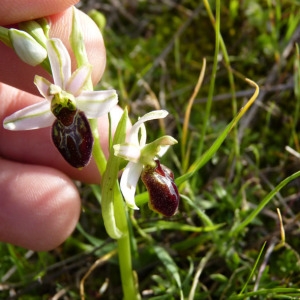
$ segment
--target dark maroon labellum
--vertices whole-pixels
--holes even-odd
[[[52,139],[55,145],[61,154],[67,162],[71,165],[76,168],[81,168],[85,166],[89,163],[91,157],[93,145],[93,138],[90,126],[88,120],[83,112],[77,109],[73,111],[66,108],[62,108],[57,116],[57,118],[52,126]]]
[[[174,176],[172,171],[164,165],[160,164],[159,160],[155,160],[157,166],[153,167],[149,166],[145,166],[141,175],[141,178],[147,189],[149,193],[150,199],[149,204],[149,208],[167,217],[173,216],[177,212],[179,204],[179,195],[177,187],[174,181]]]

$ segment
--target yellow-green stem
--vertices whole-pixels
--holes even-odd
[[[118,253],[120,269],[121,281],[122,281],[123,297],[124,300],[139,300],[140,296],[137,287],[138,286],[134,278],[134,274],[132,268],[132,259],[130,241],[130,237],[128,229],[128,221],[126,212],[126,208],[119,189],[118,190],[118,185],[115,185],[115,193],[114,202],[115,214],[119,217],[116,219],[118,228],[123,232],[122,237],[117,240],[118,248]]]
[[[103,163],[103,157],[97,155],[102,151],[100,145],[98,150],[99,141],[98,130],[96,130],[96,124],[92,124],[96,136],[94,150],[93,154],[102,177],[102,200],[101,198],[102,214],[105,227],[107,232],[111,238],[116,239],[118,246],[118,253],[121,279],[123,292],[125,300],[136,300],[140,299],[138,289],[135,283],[132,265],[130,238],[128,227],[128,223],[125,204],[118,183],[118,177],[120,158],[114,156],[114,152],[110,144],[110,155],[107,162]],[[125,141],[126,131],[126,127],[128,119],[127,109],[125,109],[122,117],[120,120],[115,133],[112,144],[118,144]]]

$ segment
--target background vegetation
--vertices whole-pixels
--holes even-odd
[[[215,54],[216,44],[215,24],[209,12],[215,13],[215,1],[191,1],[155,0],[99,1],[87,0],[80,3],[80,9],[88,13],[92,8],[102,12],[105,18],[98,20],[101,27],[106,22],[103,33],[107,49],[107,70],[98,88],[112,87],[118,90],[121,106],[128,106],[133,120],[151,110],[159,108],[166,109],[171,113],[164,124],[148,123],[148,141],[157,138],[159,133],[168,132],[180,142],[163,158],[162,163],[173,169],[176,178],[185,174],[191,165],[209,149],[235,115],[255,91],[243,78],[248,77],[260,86],[260,96],[207,164],[185,183],[180,185],[181,202],[178,214],[167,220],[150,211],[147,205],[143,205],[140,211],[130,213],[134,267],[138,276],[142,299],[300,299],[299,184],[298,174],[300,151],[299,137],[300,77],[298,44],[300,40],[300,3],[296,0],[241,0],[221,1],[220,20],[220,50]],[[37,253],[7,244],[0,244],[0,299],[80,299],[79,286],[84,275],[91,270],[84,282],[86,299],[121,299],[122,295],[115,242],[107,238],[101,218],[99,190],[96,186],[78,184],[82,197],[82,215],[76,231],[63,245],[53,251]],[[196,85],[205,58],[207,62],[204,81],[192,107],[190,118],[186,116],[187,105]],[[98,266],[94,269],[89,269],[99,257]],[[183,131],[184,121],[188,121],[188,131]],[[141,183],[140,192],[146,191]],[[216,76],[212,76],[215,66]]]

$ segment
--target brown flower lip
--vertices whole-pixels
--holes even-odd
[[[160,163],[159,159],[155,159],[156,165],[155,167],[145,166],[141,175],[141,178],[147,189],[149,194],[150,199],[149,204],[149,208],[161,214],[166,217],[171,217],[177,212],[179,204],[179,193],[176,185],[174,182],[174,175],[172,171],[168,168]]]
[[[83,112],[79,110],[72,111],[67,109],[68,108],[63,108],[57,118],[54,122],[52,126],[52,139],[54,144],[66,161],[72,166],[76,168],[81,168],[85,166],[89,163],[91,157],[93,145],[93,138],[90,126],[88,120]]]

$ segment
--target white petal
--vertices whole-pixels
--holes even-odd
[[[132,127],[130,131],[129,137],[129,141],[135,143],[138,139],[138,133],[141,126],[144,122],[151,120],[165,118],[168,114],[169,113],[165,110],[155,110],[157,111],[153,111],[146,114],[137,121]]]
[[[70,56],[67,50],[63,44],[60,39],[58,39],[52,38],[54,39],[49,39],[47,42],[47,46],[48,56],[50,61],[52,73],[52,75],[54,79],[54,84],[59,86],[63,89],[65,90],[65,85],[68,81],[71,76],[71,61]]]
[[[36,75],[35,74],[34,83],[38,89],[41,95],[49,101],[51,101],[53,97],[54,96],[49,94],[49,89],[52,84],[46,79],[40,76]]]
[[[128,206],[134,209],[139,209],[136,205],[134,195],[135,197],[136,186],[143,168],[142,164],[138,164],[130,162],[129,162],[125,168],[122,175],[120,183],[120,187],[123,195]]]
[[[80,110],[84,111],[87,117],[91,119],[93,118],[97,118],[109,112],[118,102],[118,98],[117,94],[115,90],[108,90],[104,91],[85,91],[81,93],[77,98],[76,96],[76,102],[77,106]]]
[[[3,124],[4,128],[11,130],[28,130],[40,128],[47,127],[53,124],[55,118],[50,109],[50,105],[48,100],[44,100],[44,101],[28,106],[23,109],[16,112],[9,116],[4,119]]]
[[[66,86],[66,91],[74,95],[75,97],[80,94],[80,93],[87,81],[90,77],[92,71],[92,67],[89,65],[85,65],[79,68],[73,73]]]
[[[119,144],[113,145],[114,151],[114,155],[136,163],[138,162],[140,157],[141,151],[139,146],[135,144],[131,144],[126,143],[122,144]]]

